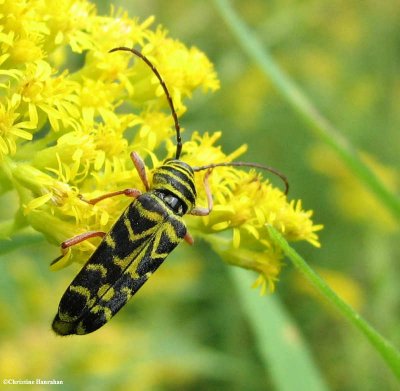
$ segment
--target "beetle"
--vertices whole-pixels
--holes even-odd
[[[288,182],[285,176],[273,168],[256,163],[236,162],[210,164],[194,168],[180,160],[182,145],[179,122],[170,93],[160,74],[150,60],[135,48],[117,47],[109,52],[127,51],[142,59],[150,68],[160,82],[166,96],[172,115],[176,132],[176,153],[174,159],[168,159],[159,167],[155,169],[151,183],[148,180],[144,162],[136,152],[132,152],[130,156],[146,191],[142,193],[136,189],[126,189],[108,193],[94,199],[86,200],[81,196],[81,200],[93,205],[107,198],[119,195],[133,197],[132,201],[107,233],[100,231],[90,231],[76,236],[61,243],[61,256],[54,260],[53,264],[65,256],[70,247],[93,237],[101,237],[102,241],[68,287],[60,300],[58,311],[52,323],[53,330],[57,335],[87,334],[99,329],[113,317],[141,287],[183,239],[191,245],[194,241],[189,233],[183,220],[185,213],[204,217],[212,211],[213,201],[208,182],[208,178],[214,168],[224,166],[241,166],[254,167],[269,171],[279,176],[285,184],[285,194],[288,190]],[[196,207],[196,189],[194,179],[194,172],[205,171],[204,184],[207,200],[207,207]]]

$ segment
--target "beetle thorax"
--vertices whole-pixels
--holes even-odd
[[[158,167],[153,174],[153,179],[151,189],[155,191],[175,213],[182,215],[191,211],[195,205],[196,197],[196,191],[194,181],[194,173],[192,168],[188,164],[176,159],[164,161],[162,166]]]

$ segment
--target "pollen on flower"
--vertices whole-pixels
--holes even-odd
[[[185,45],[169,36],[163,27],[151,28],[154,17],[141,21],[129,17],[125,11],[112,8],[109,16],[99,16],[93,4],[85,0],[68,0],[63,2],[2,0],[0,4],[0,90],[0,168],[9,189],[14,187],[18,194],[24,223],[43,233],[51,243],[58,244],[70,237],[91,230],[107,232],[131,200],[126,197],[109,197],[93,205],[86,201],[116,190],[131,188],[146,190],[128,155],[135,150],[145,159],[150,179],[152,170],[163,162],[165,157],[174,157],[176,149],[176,134],[168,103],[159,81],[144,62],[126,52],[108,52],[113,48],[123,46],[138,48],[153,62],[167,85],[179,117],[185,113],[187,100],[195,90],[213,91],[220,87],[212,62],[199,49]],[[267,224],[271,224],[290,240],[304,240],[318,246],[317,227],[311,220],[311,212],[303,210],[300,202],[288,201],[283,191],[273,186],[258,170],[233,167],[218,167],[212,170],[209,181],[214,200],[214,211],[206,217],[184,216],[193,235],[203,236],[227,263],[256,271],[260,276],[257,281],[262,290],[272,290],[279,274],[283,254],[269,239]],[[245,153],[248,147],[244,145],[226,154],[218,143],[222,135],[220,131],[189,134],[183,148],[181,159],[196,168],[205,164],[232,162]],[[79,243],[62,256],[53,268],[61,267],[74,261],[85,262],[96,246],[99,238]],[[207,206],[207,199],[203,185],[205,171],[195,172],[195,183],[198,195],[197,206]],[[80,57],[79,65],[70,70],[66,60],[71,50],[75,57]],[[165,142],[167,156],[160,156],[159,151]]]

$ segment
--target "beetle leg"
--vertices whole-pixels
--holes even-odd
[[[209,186],[208,179],[208,178],[212,171],[212,169],[208,169],[204,177],[204,181],[203,181],[207,199],[207,204],[208,204],[207,208],[201,207],[196,207],[191,210],[190,214],[198,216],[207,216],[212,211],[213,205],[213,200],[211,191]]]
[[[135,152],[131,152],[130,156],[135,167],[143,184],[144,184],[146,191],[149,191],[150,189],[149,181],[148,180],[145,165],[142,159],[139,155],[139,154]]]
[[[62,242],[60,246],[61,248],[61,256],[57,257],[51,264],[52,265],[54,264],[62,258],[67,254],[69,248],[88,239],[95,237],[101,237],[103,238],[106,234],[105,232],[101,231],[87,231],[87,232],[80,234],[77,235]]]
[[[85,202],[93,205],[105,199],[119,195],[125,195],[129,197],[137,198],[138,196],[142,194],[140,190],[130,188],[126,189],[107,193],[94,199],[86,200],[82,195],[78,195],[80,199]],[[134,165],[145,188],[147,192],[150,188],[144,163],[140,156],[135,152],[131,152],[130,156]]]
[[[81,195],[78,195],[80,199],[85,202],[93,205],[105,199],[119,195],[125,195],[129,197],[137,198],[138,196],[142,194],[140,190],[130,188],[126,189],[107,193],[101,196],[97,197],[93,199],[87,200]]]
[[[193,245],[194,241],[194,240],[190,233],[187,231],[184,237],[184,239],[188,244]]]

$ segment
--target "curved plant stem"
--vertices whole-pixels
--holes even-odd
[[[327,300],[367,337],[369,341],[382,357],[396,376],[400,379],[400,352],[388,341],[381,335],[349,305],[340,298],[326,283],[318,274],[314,272],[302,257],[292,248],[289,245],[282,235],[271,226],[267,226],[271,237],[282,249],[288,258],[291,260],[295,267],[299,269],[312,284],[323,296]]]
[[[370,169],[363,162],[356,151],[349,142],[326,118],[322,116],[311,102],[277,64],[269,52],[249,29],[235,12],[228,0],[214,0],[217,9],[222,17],[242,48],[255,63],[259,65],[264,74],[269,78],[281,94],[301,116],[319,138],[333,149],[348,167],[362,182],[383,204],[394,216],[400,220],[400,199],[392,193]]]

